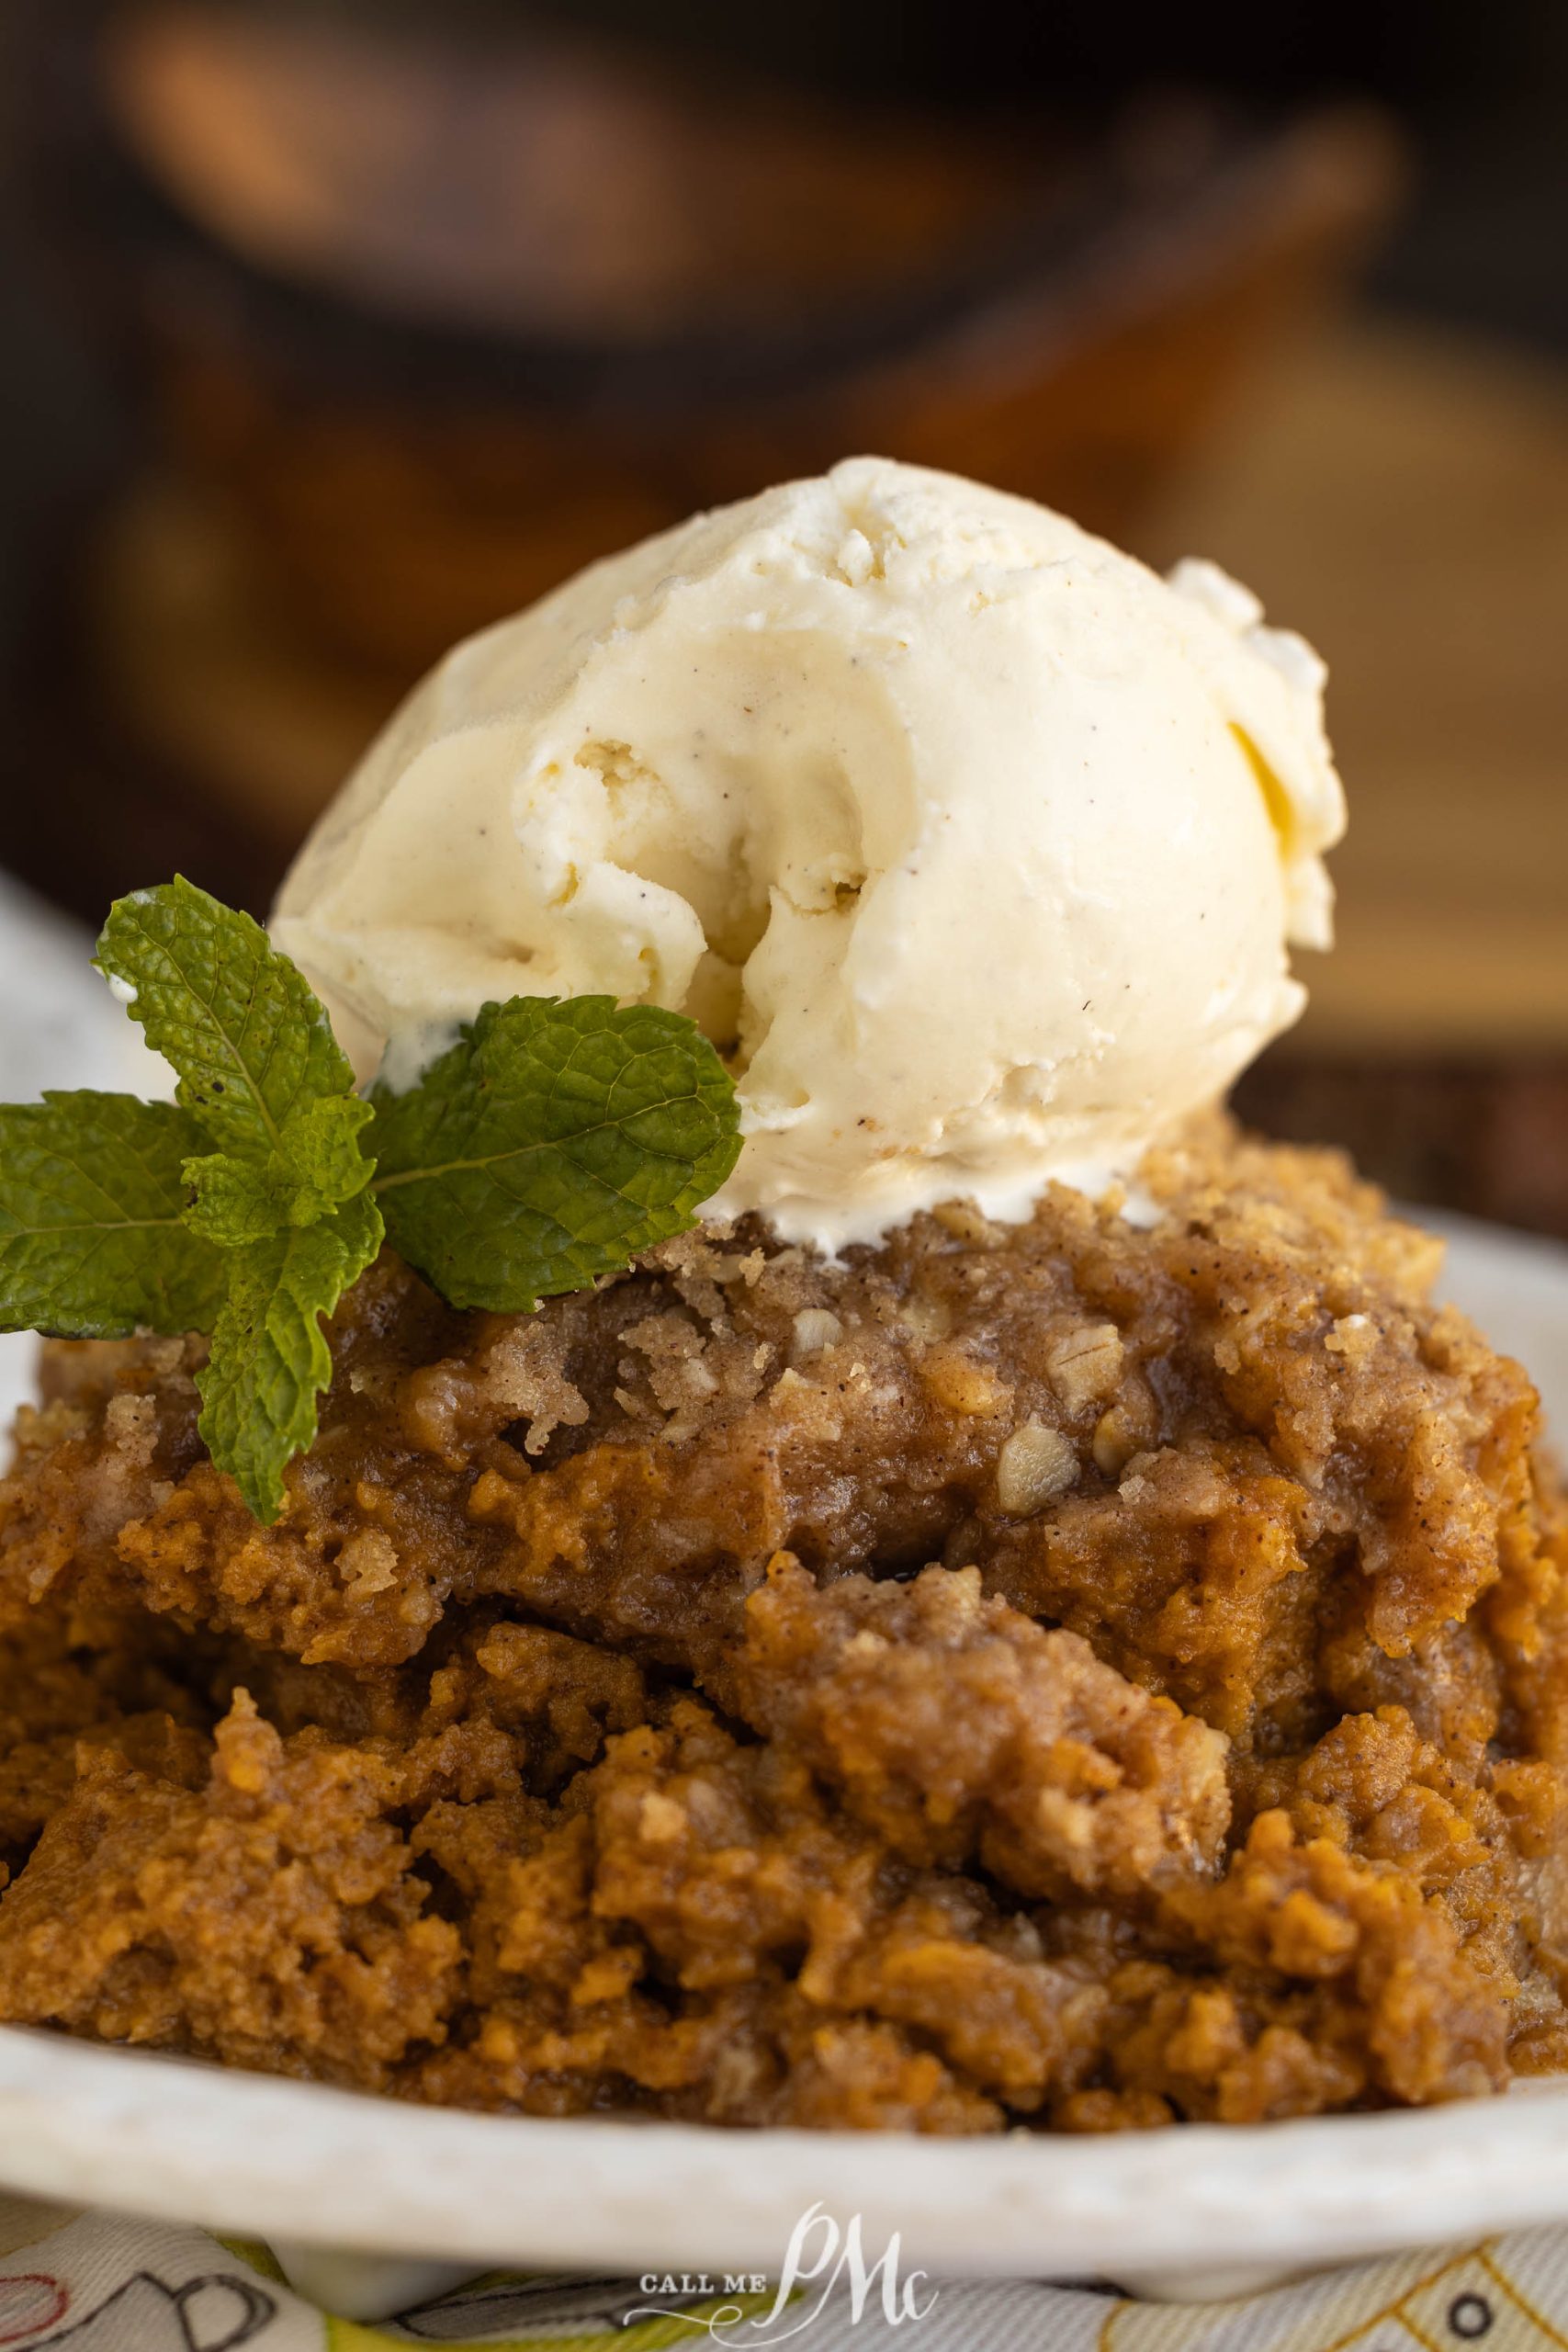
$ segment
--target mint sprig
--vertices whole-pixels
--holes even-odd
[[[715,1051],[689,1020],[649,1007],[618,1010],[610,998],[521,999],[485,1007],[411,1091],[355,1096],[351,1068],[305,978],[255,923],[179,878],[116,903],[99,942],[97,963],[178,1078],[175,1105],[96,1093],[47,1094],[40,1104],[0,1106],[0,1326],[77,1338],[121,1337],[138,1329],[211,1334],[198,1428],[215,1464],[233,1476],[252,1513],[269,1523],[284,1506],[288,1462],[312,1442],[332,1365],[321,1321],[378,1255],[384,1235],[455,1306],[531,1312],[544,1296],[584,1286],[688,1226],[731,1170],[740,1146],[733,1088]]]
[[[286,1465],[316,1434],[318,1395],[332,1374],[321,1320],[379,1250],[383,1226],[366,1189],[372,1172],[361,1138],[371,1111],[352,1097],[353,1073],[321,1004],[291,961],[273,949],[257,923],[179,878],[117,902],[99,939],[96,960],[152,1045],[175,1069],[177,1102],[205,1148],[188,1150],[182,1163],[182,1225],[217,1257],[220,1302],[202,1327],[212,1333],[208,1364],[196,1377],[203,1408],[197,1426],[215,1463],[234,1477],[252,1513],[269,1524],[283,1508]]]

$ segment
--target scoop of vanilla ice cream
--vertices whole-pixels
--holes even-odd
[[[1343,831],[1343,798],[1322,728],[1322,664],[1300,639],[1262,628],[1258,602],[1210,564],[1182,564],[1168,582],[1047,509],[960,479],[870,458],[707,514],[589,569],[525,613],[457,647],[413,694],[316,828],[281,891],[273,934],[321,989],[355,1060],[404,1083],[487,999],[599,992],[688,1012],[733,1059],[745,1145],[713,1215],[761,1210],[785,1238],[839,1249],[954,1195],[1018,1217],[1052,1176],[1089,1185],[1133,1166],[1149,1142],[1216,1095],[1303,1004],[1286,944],[1328,944],[1331,895],[1320,854]]]

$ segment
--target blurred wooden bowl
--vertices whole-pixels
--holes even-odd
[[[1066,505],[1095,527],[1124,535],[1258,338],[1339,270],[1388,201],[1396,169],[1386,126],[1359,111],[1250,130],[1193,103],[1150,110],[1090,142],[1040,124],[962,129],[919,116],[790,103],[748,84],[681,79],[641,56],[515,33],[503,41],[145,0],[47,31],[53,74],[45,179],[67,189],[78,243],[137,354],[175,465],[209,492],[263,583],[318,642],[403,672],[590,559],[693,510],[865,447],[977,473]]]

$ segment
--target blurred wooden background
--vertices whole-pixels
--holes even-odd
[[[1406,1197],[1435,1200],[1568,1234],[1568,376],[1548,367],[1421,330],[1346,322],[1280,357],[1161,514],[1147,546],[1157,560],[1187,548],[1212,554],[1258,588],[1277,618],[1308,634],[1330,662],[1329,727],[1349,793],[1351,828],[1333,864],[1339,900],[1334,955],[1301,959],[1313,996],[1307,1016],[1242,1089],[1243,1107],[1276,1131],[1343,1139]]]

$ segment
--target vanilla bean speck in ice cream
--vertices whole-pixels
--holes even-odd
[[[1300,638],[1263,628],[1258,601],[1210,564],[1184,563],[1166,581],[1046,508],[966,481],[869,458],[697,518],[583,572],[532,608],[457,647],[415,691],[318,825],[282,889],[273,933],[321,990],[361,1069],[409,1079],[487,999],[595,993],[688,1012],[732,1059],[745,1147],[714,1214],[760,1210],[784,1237],[838,1250],[953,1195],[1016,1218],[1053,1177],[1090,1186],[1133,1168],[1147,1145],[1218,1095],[1304,1002],[1287,950],[1329,944],[1331,895],[1321,856],[1343,831],[1343,797],[1322,728],[1322,665]]]

